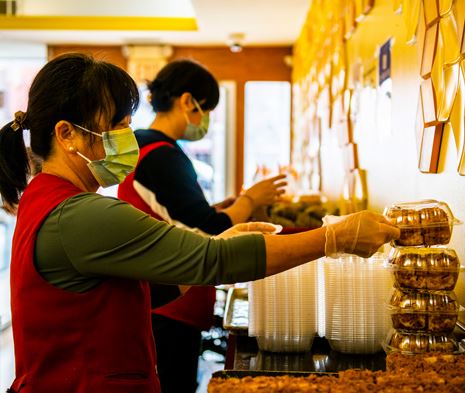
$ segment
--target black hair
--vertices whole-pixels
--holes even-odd
[[[151,94],[150,102],[155,112],[167,112],[171,110],[175,99],[186,93],[190,93],[195,99],[203,110],[212,110],[217,106],[219,99],[219,88],[218,83],[212,74],[205,68],[201,65],[191,60],[177,60],[169,63],[161,69],[153,81],[149,82],[147,86]]]
[[[109,127],[114,126],[137,109],[139,102],[139,94],[136,84],[124,70],[112,64],[102,61],[98,61],[87,55],[76,53],[62,55],[48,62],[37,74],[30,88],[26,113],[18,112],[15,116],[15,121],[6,124],[0,131],[0,191],[4,207],[10,210],[19,202],[20,195],[26,186],[31,172],[29,158],[23,138],[23,130],[30,129],[31,151],[42,160],[46,160],[51,152],[54,127],[62,119],[97,132],[101,130],[99,124],[103,118]]]

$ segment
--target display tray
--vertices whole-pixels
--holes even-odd
[[[257,377],[261,376],[274,377],[280,376],[303,377],[307,377],[311,375],[324,376],[330,376],[337,377],[339,373],[333,372],[315,372],[293,371],[286,371],[246,370],[221,370],[213,373],[211,378],[223,378],[221,379],[234,378]]]
[[[247,331],[248,327],[248,288],[237,288],[233,287],[228,290],[224,313],[223,324],[224,329],[235,331]]]

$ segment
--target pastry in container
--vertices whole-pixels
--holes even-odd
[[[392,352],[400,352],[406,354],[415,354],[429,352],[443,352],[456,353],[461,350],[457,342],[452,335],[446,334],[433,334],[421,332],[405,332],[392,329],[387,336],[384,344],[384,348],[387,353]]]
[[[401,248],[393,248],[388,259],[394,276],[395,286],[399,288],[428,290],[445,291],[453,290],[456,284],[460,270],[460,263],[456,253],[453,249],[442,247],[403,247]]]
[[[458,318],[459,306],[456,295],[452,292],[411,291],[398,289],[395,289],[391,297],[388,308],[391,314],[392,323],[394,328],[398,330],[413,331],[420,331],[432,333],[450,333],[453,331]]]
[[[453,215],[449,207],[445,202],[441,202],[434,200],[427,200],[425,201],[398,203],[385,208],[384,214],[390,222],[399,227],[400,231],[400,238],[392,242],[396,246],[420,246],[443,245],[448,244],[451,237],[453,226],[460,223]]]

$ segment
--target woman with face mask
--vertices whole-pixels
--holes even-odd
[[[197,176],[192,163],[176,141],[196,141],[202,139],[208,132],[210,112],[217,106],[219,98],[219,86],[212,74],[198,63],[188,60],[177,60],[166,65],[148,85],[150,93],[149,99],[156,116],[149,129],[135,131],[141,151],[141,157],[135,172],[119,187],[118,196],[155,217],[182,227],[193,228],[209,235],[217,235],[235,224],[247,221],[254,209],[273,202],[283,191],[284,176],[278,176],[256,184],[237,198],[231,198],[215,206],[210,206],[197,180]],[[197,386],[197,366],[201,340],[201,330],[209,330],[213,321],[213,308],[215,300],[215,289],[211,287],[196,287],[190,289],[185,295],[174,302],[159,308],[154,307],[152,321],[157,344],[158,369],[164,393],[177,392],[194,393]],[[151,287],[158,299],[177,288]],[[176,377],[180,368],[188,371],[188,377],[181,379]]]
[[[0,192],[4,207],[17,212],[11,259],[11,303],[16,375],[9,392],[60,393],[157,393],[161,392],[157,372],[155,347],[152,334],[149,283],[197,285],[213,285],[258,279],[290,268],[329,253],[340,251],[368,255],[384,242],[398,235],[398,230],[386,223],[382,216],[367,212],[350,216],[341,224],[296,235],[282,236],[243,233],[250,230],[268,233],[274,229],[266,224],[234,227],[219,238],[211,238],[184,230],[155,219],[124,202],[97,194],[96,189],[120,183],[135,167],[139,154],[137,142],[129,125],[131,115],[138,105],[139,98],[136,84],[124,71],[109,63],[96,61],[86,55],[67,54],[50,61],[39,72],[31,85],[26,112],[16,112],[15,119],[0,129]],[[42,160],[42,171],[31,179],[28,155],[22,135],[29,131],[32,154]],[[178,378],[184,377],[180,368]]]

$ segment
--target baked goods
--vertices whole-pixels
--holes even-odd
[[[465,354],[457,355],[438,352],[433,352],[414,355],[408,355],[397,352],[390,352],[386,358],[386,369],[388,372],[409,373],[418,373],[434,371],[440,374],[447,374],[448,378],[452,378],[460,375],[464,376],[465,372]]]
[[[406,246],[421,245],[424,243],[423,233],[422,232],[420,215],[418,211],[411,209],[394,208],[387,213],[388,220],[400,228],[400,238],[393,242],[397,245],[402,245]]]
[[[459,306],[453,290],[457,282],[460,270],[460,263],[454,250],[443,247],[428,247],[436,245],[446,244],[450,241],[453,225],[458,223],[446,203],[432,200],[418,202],[397,204],[385,209],[385,216],[394,224],[400,228],[400,238],[392,243],[396,246],[407,246],[393,249],[388,259],[394,275],[396,289],[391,298],[389,308],[394,329],[387,335],[384,347],[386,352],[400,352],[410,354],[438,351],[443,352],[456,352],[459,346],[451,335],[458,318]]]
[[[447,204],[432,200],[427,201],[400,203],[391,206],[385,209],[384,213],[388,220],[400,228],[400,238],[392,242],[397,246],[419,246],[423,245],[427,246],[434,245],[448,244],[450,240],[453,226],[457,221],[452,214]]]
[[[452,292],[426,292],[408,291],[397,289],[392,294],[389,305],[393,327],[396,329],[410,331],[418,331],[434,333],[451,333],[454,329],[457,320],[459,307],[456,295]]]
[[[210,381],[208,388],[208,393],[292,393],[364,393],[368,392],[383,393],[401,392],[406,393],[455,393],[464,392],[465,380],[465,355],[455,355],[436,353],[415,356],[393,353],[388,355],[386,361],[387,371],[374,371],[354,369],[339,372],[337,376],[321,376],[317,374],[311,374],[305,377],[299,377],[290,375],[224,378],[214,376]]]
[[[451,236],[451,227],[449,224],[449,219],[445,211],[439,207],[431,207],[429,208],[424,208],[419,211],[422,228],[422,232],[424,239],[424,245],[448,244]]]
[[[396,248],[391,251],[388,260],[392,269],[395,281],[395,286],[402,288],[436,290],[453,290],[457,281],[460,269],[460,264],[457,255],[453,249],[445,248],[423,248],[407,247],[405,248]]]
[[[446,335],[437,335],[425,333],[410,333],[399,331],[393,329],[388,335],[385,344],[385,352],[401,352],[405,354],[415,354],[429,352],[456,352],[458,349],[458,344],[452,336]]]
[[[275,224],[281,225],[285,228],[317,228],[322,226],[322,218],[328,213],[326,207],[321,200],[314,200],[309,201],[287,202],[283,201],[277,202],[267,208],[267,220]]]

